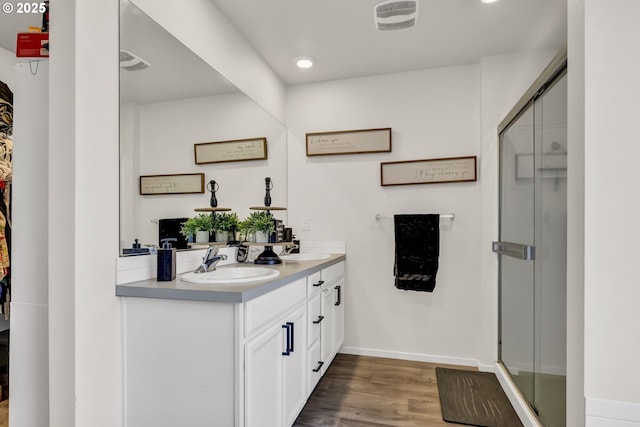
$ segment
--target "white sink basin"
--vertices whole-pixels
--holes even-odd
[[[331,256],[329,254],[307,253],[297,253],[295,254],[281,255],[280,258],[285,261],[305,261],[320,260],[327,259]]]
[[[181,278],[181,280],[192,283],[205,284],[235,284],[261,280],[271,279],[277,277],[280,273],[279,271],[271,268],[263,267],[244,266],[242,267],[220,267],[213,271],[197,274],[193,272],[185,273]]]

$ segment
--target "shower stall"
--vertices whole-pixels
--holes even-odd
[[[566,425],[566,306],[567,226],[567,92],[566,57],[561,54],[554,60],[501,125],[499,129],[500,176],[499,183],[500,200],[499,241],[493,243],[493,249],[499,256],[499,360],[537,416],[541,424],[548,427],[562,427]]]

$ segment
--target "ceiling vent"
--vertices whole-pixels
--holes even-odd
[[[415,25],[417,18],[418,5],[417,0],[411,0],[407,1],[401,0],[391,0],[376,4],[374,11],[374,18],[378,30],[395,30],[407,28]]]
[[[136,71],[145,69],[151,66],[147,61],[128,51],[124,50],[120,50],[119,55],[120,67],[129,71]]]

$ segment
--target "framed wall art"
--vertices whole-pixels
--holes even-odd
[[[140,176],[140,195],[155,195],[178,194],[204,193],[204,173],[192,173],[188,174],[178,174],[156,175],[150,175]]]
[[[267,159],[267,141],[266,137],[248,139],[220,141],[194,144],[195,164],[203,164],[242,161]]]
[[[458,157],[403,161],[387,162],[381,163],[381,186],[442,183],[477,181],[477,156],[468,156],[466,157]]]
[[[371,153],[388,152],[392,152],[392,147],[391,128],[382,128],[378,129],[350,130],[345,131],[314,133],[306,133],[306,156],[312,156]]]

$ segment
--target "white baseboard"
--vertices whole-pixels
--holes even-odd
[[[640,403],[616,401],[592,398],[585,398],[586,427],[640,427]]]
[[[400,352],[384,350],[365,348],[347,346],[343,346],[339,352],[346,354],[369,356],[395,359],[416,361],[441,364],[478,367],[482,371],[493,371],[493,367],[488,365],[482,365],[478,360],[466,358],[430,355],[418,353]]]

